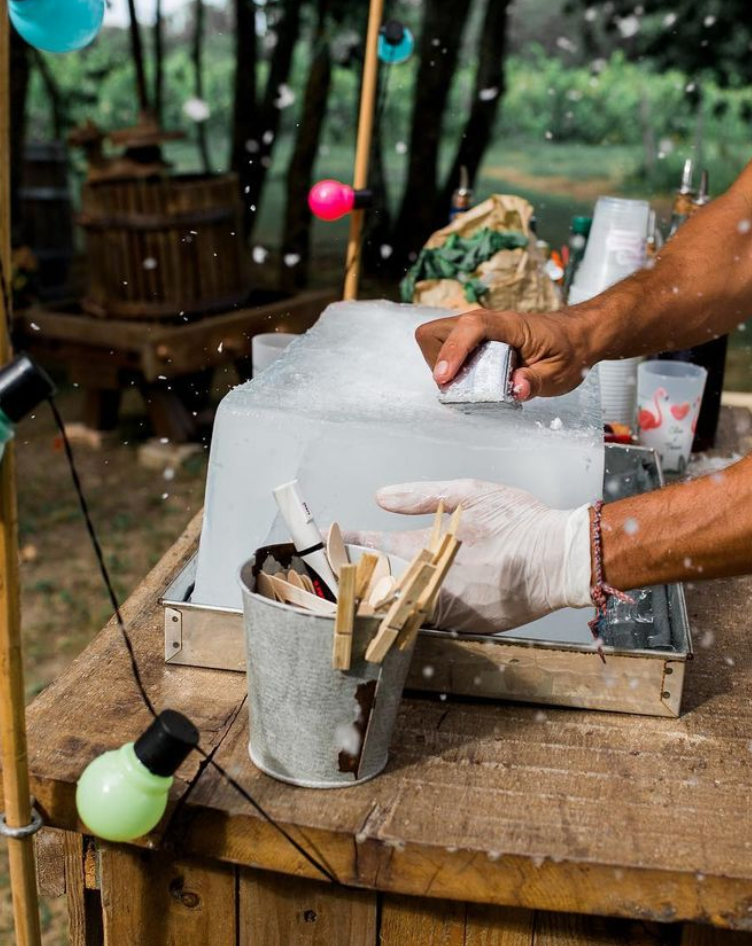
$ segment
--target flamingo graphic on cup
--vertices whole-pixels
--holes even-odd
[[[664,471],[680,473],[684,472],[689,458],[708,372],[703,368],[686,362],[653,360],[644,362],[638,367],[638,436],[642,444],[655,450],[659,456]]]

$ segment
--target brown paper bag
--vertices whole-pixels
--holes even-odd
[[[502,231],[515,231],[524,233],[530,240],[527,248],[501,250],[481,265],[469,277],[480,277],[488,286],[488,291],[479,299],[482,307],[497,310],[509,309],[521,312],[550,311],[560,308],[561,298],[556,288],[543,269],[545,260],[535,244],[535,236],[529,227],[534,210],[531,204],[521,197],[495,194],[470,210],[457,216],[450,224],[433,234],[426,243],[426,248],[439,247],[454,233],[467,238],[483,228]],[[464,311],[477,308],[478,304],[469,302],[465,296],[462,282],[454,279],[432,279],[417,281],[412,301],[417,304],[444,307]]]

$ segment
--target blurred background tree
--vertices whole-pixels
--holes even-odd
[[[433,229],[444,223],[461,165],[468,167],[478,198],[496,190],[523,194],[536,204],[542,235],[554,243],[563,241],[570,215],[587,210],[601,191],[650,196],[662,211],[688,153],[709,168],[715,193],[731,181],[748,156],[752,110],[752,9],[742,0],[633,4],[624,0],[387,0],[387,15],[404,21],[416,34],[418,49],[410,62],[382,70],[371,180],[378,199],[368,218],[366,257],[370,267],[394,281]],[[14,146],[19,156],[24,141],[60,139],[87,117],[109,130],[133,123],[144,106],[156,112],[166,128],[187,130],[189,140],[168,145],[165,153],[179,171],[201,172],[233,169],[238,173],[250,253],[256,244],[272,252],[258,268],[258,278],[292,287],[333,278],[342,261],[347,225],[311,222],[304,199],[309,186],[318,177],[351,178],[368,0],[143,0],[115,0],[106,29],[91,48],[74,57],[37,56],[15,41],[13,61]],[[81,179],[82,157],[71,154],[76,181]]]

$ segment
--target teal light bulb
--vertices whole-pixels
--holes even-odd
[[[14,437],[14,426],[1,409],[0,410],[0,461],[4,453],[4,446]]]
[[[384,64],[401,64],[408,60],[414,51],[415,41],[412,33],[406,26],[395,20],[390,20],[382,26],[378,41],[378,57]]]
[[[27,43],[40,50],[55,53],[63,53],[78,50],[92,42],[101,28],[105,9],[105,0],[9,0],[9,15],[14,27]]]
[[[165,812],[174,773],[187,756],[198,744],[198,731],[188,719],[177,712],[165,709],[153,722],[143,735],[134,743],[127,743],[118,749],[107,752],[93,760],[82,773],[77,785],[76,802],[79,817],[92,833],[106,840],[117,842],[131,841],[146,834],[156,826]]]

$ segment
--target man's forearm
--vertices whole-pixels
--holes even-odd
[[[617,358],[679,349],[702,343],[730,331],[752,314],[752,167],[751,163],[727,192],[694,215],[659,253],[654,265],[621,282],[591,301],[568,310],[582,325],[592,363],[605,358]]]
[[[726,577],[752,572],[752,457],[748,457],[723,471],[688,482],[606,505],[602,511],[604,572],[608,584],[623,590],[661,583],[704,578]]]

